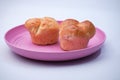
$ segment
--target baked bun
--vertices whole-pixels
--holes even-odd
[[[29,19],[25,22],[25,26],[28,31],[30,32],[31,38],[33,43],[40,45],[54,44],[55,43],[58,41],[59,31],[59,27],[58,22],[54,19],[50,17],[46,17],[42,18],[33,18]]]
[[[77,20],[72,19],[68,19],[64,21],[61,23],[61,28],[59,34],[60,43],[60,47],[64,50],[74,50],[86,48],[90,39],[94,36],[95,32],[95,28],[93,24],[91,24],[93,23],[87,20],[82,22],[78,22]]]

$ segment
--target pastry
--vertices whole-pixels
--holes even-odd
[[[61,29],[60,27],[59,37],[60,43],[60,47],[64,50],[74,50],[86,48],[90,39],[94,36],[95,32],[95,27],[92,22],[91,22],[88,20],[81,22],[78,21],[73,19],[68,19],[64,21],[60,24]]]
[[[53,44],[57,42],[58,41],[59,31],[59,25],[57,21],[53,18],[49,17],[46,17],[42,18],[33,18],[29,19],[25,22],[25,26],[26,28],[30,33],[32,41],[34,44],[43,45]]]

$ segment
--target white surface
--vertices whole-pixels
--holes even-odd
[[[43,0],[45,1],[39,0],[38,1],[32,0],[18,0],[20,1],[14,0],[0,0],[0,80],[120,80],[120,51],[119,53],[120,45],[120,40],[119,36],[120,32],[119,30],[120,24],[120,15],[119,17],[120,12],[119,7],[120,9],[120,0],[58,0]],[[101,50],[97,53],[93,55],[86,58],[81,59],[67,62],[47,62],[30,60],[19,56],[13,53],[6,44],[4,40],[4,36],[6,32],[7,31],[17,25],[23,24],[25,20],[31,17],[43,17],[45,16],[49,16],[53,17],[58,20],[63,20],[67,18],[74,18],[81,21],[87,19],[91,20],[94,24],[105,32],[107,37],[106,41]]]

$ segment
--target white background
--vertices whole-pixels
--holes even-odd
[[[120,51],[119,53],[120,47],[120,37],[119,39],[120,31],[120,0],[42,0],[0,0],[0,80],[120,80]],[[19,56],[13,53],[6,44],[4,40],[4,36],[6,32],[7,31],[12,28],[18,25],[23,24],[24,24],[25,20],[32,17],[43,17],[45,16],[49,16],[54,18],[58,20],[63,20],[67,18],[74,18],[80,21],[86,20],[86,19],[90,20],[94,23],[96,27],[98,27],[103,30],[106,34],[107,38],[101,50],[96,53],[95,54],[85,58],[77,60],[66,62],[52,62],[36,61],[27,59]]]

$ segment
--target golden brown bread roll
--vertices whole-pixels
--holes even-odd
[[[59,26],[56,20],[50,17],[46,17],[42,18],[34,18],[28,19],[25,23],[26,30],[27,28],[30,33],[31,37],[33,43],[40,45],[54,44],[55,43],[58,41],[59,31]]]
[[[79,21],[72,19],[74,20],[68,19],[64,21],[61,23],[61,28],[59,33],[60,45],[63,50],[73,50],[86,48],[91,37],[92,38],[94,36],[95,32],[95,28],[93,24],[91,24],[93,23],[87,20],[82,22],[77,22]]]

